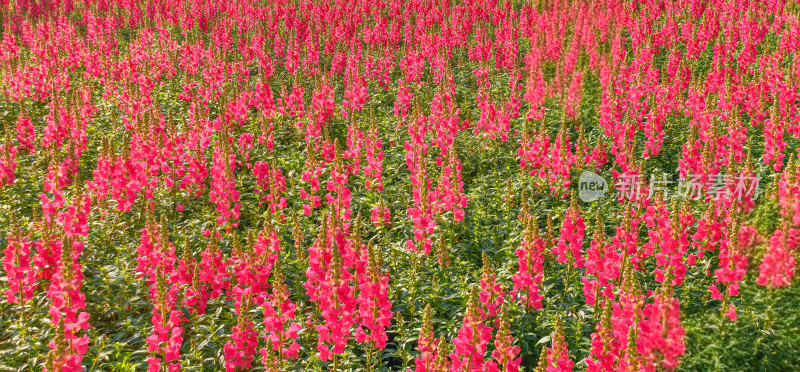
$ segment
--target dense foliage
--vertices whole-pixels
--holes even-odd
[[[800,90],[800,9],[796,2],[731,0],[646,1],[340,0],[244,1],[0,0],[0,120],[0,371],[342,370],[397,371],[517,371],[796,370],[800,368],[800,287],[794,281],[800,234]],[[605,197],[584,202],[578,180],[585,171],[608,181]]]

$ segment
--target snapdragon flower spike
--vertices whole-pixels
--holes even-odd
[[[447,372],[452,371],[452,366],[451,362],[448,358],[449,352],[449,344],[443,339],[445,338],[440,337],[437,344],[436,349],[436,355],[428,371],[433,372]]]
[[[560,232],[559,240],[554,250],[558,263],[566,263],[577,268],[584,268],[584,259],[582,251],[585,228],[583,217],[581,217],[576,195],[573,193],[572,199],[570,205],[565,214],[564,222]]]
[[[572,371],[572,367],[574,363],[569,357],[568,345],[564,337],[564,333],[560,318],[557,318],[555,324],[555,328],[551,338],[552,342],[550,347],[547,348],[546,355],[546,367],[543,371],[550,372],[565,372]]]
[[[101,152],[98,156],[97,165],[93,171],[93,176],[92,180],[87,181],[87,190],[93,194],[96,203],[104,203],[110,192],[113,174],[112,165],[115,161],[108,139],[104,138],[102,143]]]
[[[61,259],[59,263],[59,270],[52,276],[47,294],[50,299],[50,316],[56,330],[55,336],[49,345],[50,349],[44,370],[48,371],[69,370],[77,371],[81,369],[81,360],[88,349],[89,337],[85,334],[79,338],[77,331],[89,329],[89,314],[85,312],[77,312],[85,307],[84,301],[85,296],[80,293],[80,286],[83,276],[80,272],[80,265],[73,260],[76,255],[72,244],[83,244],[70,238],[64,238]]]
[[[406,157],[406,163],[410,173],[414,205],[409,207],[407,211],[413,222],[414,228],[414,240],[407,240],[407,245],[411,251],[421,251],[429,255],[432,245],[432,241],[429,236],[434,231],[435,223],[433,216],[433,208],[436,193],[430,192],[432,180],[428,178],[426,153],[429,145],[425,141],[425,134],[427,130],[427,125],[423,117],[419,116],[408,124],[408,130],[411,141],[405,143]]]
[[[692,245],[697,251],[696,255],[700,258],[705,257],[705,252],[712,252],[718,249],[725,239],[726,236],[724,216],[719,216],[722,214],[722,210],[713,205],[709,205],[703,217],[698,220],[697,229],[694,234],[691,235]]]
[[[546,163],[550,148],[550,138],[547,129],[546,122],[542,120],[538,129],[534,130],[532,139],[527,130],[523,130],[522,138],[518,152],[520,159],[520,169],[527,171],[530,175],[544,178],[547,174],[547,170]]]
[[[135,156],[131,156],[131,150],[126,147],[121,155],[116,157],[114,163],[110,168],[112,169],[110,189],[111,198],[117,202],[116,208],[121,211],[130,211],[145,182],[144,167]]]
[[[788,163],[787,167],[781,174],[777,182],[777,200],[781,216],[786,219],[791,219],[792,225],[796,226],[800,225],[800,212],[794,208],[800,206],[800,199],[797,195],[800,190],[800,162],[795,157],[793,153]]]
[[[292,210],[292,220],[293,226],[292,233],[292,237],[294,241],[294,245],[296,256],[299,260],[305,261],[307,252],[302,247],[305,236],[304,235],[300,224],[298,215],[296,210]]]
[[[460,328],[457,336],[452,341],[455,350],[449,354],[452,365],[452,370],[473,372],[474,371],[483,371],[485,367],[486,363],[484,359],[488,344],[491,339],[492,328],[483,323],[486,315],[479,302],[478,286],[473,286],[471,290],[469,299],[462,327]]]
[[[738,181],[729,183],[723,190],[724,194],[718,196],[715,204],[717,209],[721,211],[724,224],[720,228],[724,238],[719,244],[719,266],[714,272],[717,282],[724,284],[723,307],[728,306],[728,297],[738,295],[739,284],[743,279],[749,265],[745,249],[749,249],[753,236],[748,233],[749,228],[745,227],[742,243],[736,242],[740,235],[739,230],[743,224],[741,216],[749,213],[754,205],[752,198],[752,193],[745,189],[746,180],[752,172],[751,156],[748,152],[747,163],[737,172],[740,177]],[[736,170],[737,166],[734,159],[735,155],[730,153],[726,168]]]
[[[482,134],[488,134],[488,138],[496,139],[497,133],[501,133],[501,139],[507,138],[507,133],[502,132],[499,120],[500,113],[494,102],[490,97],[489,89],[487,79],[484,75],[486,71],[479,69],[475,72],[478,77],[478,92],[476,95],[476,105],[481,111],[479,118],[475,124],[474,133],[477,137]]]
[[[81,362],[88,349],[89,338],[88,334],[79,335],[80,330],[88,331],[89,325],[89,313],[80,311],[85,309],[85,295],[81,293],[83,277],[79,260],[84,248],[83,240],[88,234],[88,225],[86,217],[92,201],[84,194],[78,184],[71,205],[64,211],[58,212],[57,220],[61,229],[62,241],[60,253],[60,259],[56,264],[57,269],[51,278],[47,294],[50,301],[49,311],[51,323],[56,329],[56,335],[48,346],[52,350],[48,354],[44,369],[46,371],[78,371],[82,369]]]
[[[166,224],[163,220],[158,224],[153,222],[152,211],[148,212],[147,225],[143,230],[137,250],[139,254],[137,269],[137,275],[145,279],[149,287],[150,298],[153,305],[152,314],[153,333],[147,337],[148,351],[151,355],[147,360],[149,372],[158,372],[163,367],[170,371],[176,371],[180,369],[180,350],[183,340],[181,326],[185,320],[181,311],[176,308],[180,302],[179,297],[178,271],[176,267],[177,260],[174,247],[163,230]]]
[[[383,165],[384,153],[382,150],[383,143],[378,134],[378,127],[373,124],[368,132],[368,134],[364,141],[367,163],[364,169],[365,186],[367,189],[374,190],[379,192],[383,191]]]
[[[763,124],[763,133],[765,141],[764,146],[763,164],[768,165],[772,165],[772,171],[779,172],[783,166],[785,154],[784,152],[787,144],[784,138],[785,129],[787,125],[785,116],[781,116],[778,112],[779,105],[778,102],[778,92],[774,90],[772,99],[773,103],[769,116]]]
[[[447,158],[448,164],[443,167],[441,177],[432,197],[434,201],[433,206],[433,212],[439,214],[448,211],[452,211],[454,220],[459,223],[464,220],[464,209],[467,205],[468,199],[464,194],[463,188],[464,186],[461,176],[461,170],[462,166],[455,149],[455,147],[451,147]]]
[[[248,241],[243,245],[238,235],[234,235],[233,238],[231,253],[225,263],[227,272],[229,273],[231,280],[231,288],[226,294],[227,299],[236,298],[237,293],[242,294],[246,288],[249,296],[252,297],[259,294],[262,290],[267,288],[268,284],[258,280],[262,267],[256,262],[258,258],[255,253],[256,248],[259,244],[254,242],[255,239],[252,233],[248,237]],[[264,269],[265,276],[268,276],[272,268],[271,264]]]
[[[375,226],[388,226],[391,221],[391,212],[388,206],[383,205],[383,199],[381,199],[378,205],[372,208],[371,211],[370,219]]]
[[[7,140],[5,144],[0,145],[0,189],[5,185],[10,185],[14,183],[15,179],[15,174],[17,167],[17,163],[16,159],[17,153],[17,148]]]
[[[513,344],[513,336],[510,331],[511,323],[510,315],[508,313],[508,305],[504,304],[501,309],[498,328],[494,343],[495,349],[492,353],[496,366],[492,365],[495,371],[514,372],[519,372],[522,358],[517,356],[522,349],[518,346]]]
[[[541,67],[541,62],[543,58],[541,49],[536,48],[532,48],[524,58],[528,75],[526,81],[525,92],[523,96],[525,100],[529,105],[529,110],[526,116],[527,120],[542,120],[544,116],[544,106],[546,95],[546,90],[543,71]]]
[[[319,307],[324,323],[316,326],[319,335],[317,347],[320,360],[326,361],[331,359],[334,354],[343,354],[350,337],[350,331],[356,320],[354,316],[357,308],[357,301],[355,297],[355,287],[350,285],[352,275],[343,263],[340,247],[337,245],[332,247],[332,255],[330,263],[326,270],[324,279],[319,285]]]
[[[678,208],[677,203],[673,205],[671,213],[672,217],[669,223],[670,229],[672,230],[673,258],[673,275],[675,279],[673,285],[682,285],[685,276],[688,269],[687,264],[688,259],[686,259],[689,245],[689,236],[688,227],[692,223],[688,220],[693,218],[691,211],[689,207],[688,201],[683,201],[683,208]],[[737,262],[737,266],[743,262],[739,261],[741,257],[735,258],[733,262]],[[745,260],[744,264],[747,264]]]
[[[242,161],[245,166],[249,168],[252,166],[249,162],[254,146],[253,142],[254,138],[253,133],[246,132],[239,135],[238,141],[237,154],[242,157]]]
[[[637,323],[642,319],[642,307],[645,301],[635,275],[635,270],[630,258],[626,257],[623,263],[621,283],[617,301],[611,303],[611,322],[614,340],[618,340],[618,355],[617,362],[620,370],[639,370],[643,364],[642,357],[637,351],[635,344],[636,338]]]
[[[795,257],[792,252],[800,245],[800,230],[794,228],[790,228],[788,223],[784,222],[781,229],[776,229],[770,238],[768,250],[764,256],[759,267],[759,275],[756,281],[759,285],[771,288],[785,287],[791,285],[795,272]]]
[[[324,159],[320,159],[320,150],[321,145],[313,141],[307,148],[307,156],[304,169],[300,178],[308,185],[310,192],[303,188],[300,189],[300,195],[302,199],[306,199],[308,202],[303,204],[303,212],[306,216],[310,216],[313,209],[321,206],[321,197],[315,194],[321,190],[320,182],[319,178],[325,168],[326,163]]]
[[[505,293],[497,280],[497,275],[495,271],[492,267],[487,254],[483,251],[482,259],[483,265],[480,283],[481,290],[479,294],[479,300],[486,309],[486,316],[490,318],[497,316],[498,312],[503,305]]]
[[[60,96],[52,95],[50,107],[50,111],[46,119],[46,125],[43,132],[42,143],[42,147],[48,149],[50,154],[63,150],[65,146],[70,146],[72,137],[69,135],[71,127],[74,127],[74,118],[71,114],[65,107],[63,100]]]
[[[359,292],[357,297],[358,309],[358,324],[354,333],[356,341],[360,343],[369,343],[370,347],[374,347],[380,350],[384,349],[388,340],[386,330],[391,324],[391,320],[394,314],[391,310],[392,303],[389,299],[389,274],[381,272],[382,258],[376,248],[370,244],[369,246],[360,248],[361,254],[358,260],[366,266],[364,272],[358,272],[357,283]],[[356,240],[353,244],[357,245],[364,244]]]
[[[430,345],[423,353],[421,356],[415,359],[415,370],[407,369],[406,372],[449,372],[453,371],[451,362],[448,358],[449,353],[448,344],[443,337],[431,340]]]
[[[265,366],[270,366],[278,372],[286,367],[282,364],[284,360],[297,358],[300,346],[297,341],[299,332],[302,327],[300,322],[295,321],[297,306],[290,301],[288,288],[284,281],[284,277],[280,263],[276,260],[272,276],[272,284],[270,292],[261,300],[263,308],[265,333],[264,338],[267,342],[267,346],[259,350]]]
[[[351,189],[347,187],[349,175],[340,155],[337,151],[334,155],[332,167],[330,167],[330,173],[331,179],[326,182],[326,188],[328,192],[325,196],[327,203],[331,208],[333,219],[343,225],[345,221],[349,221],[351,218],[352,210],[350,209],[352,201]]]
[[[304,87],[298,84],[293,85],[291,94],[284,95],[285,99],[279,98],[279,105],[278,103],[279,110],[283,108],[283,113],[293,118],[302,118],[305,114],[305,104],[304,97],[305,91]]]
[[[327,268],[330,264],[332,257],[333,231],[329,226],[327,214],[323,214],[318,236],[308,249],[308,268],[305,273],[307,279],[305,284],[306,294],[312,301],[316,302],[320,300],[320,284],[325,278]]]
[[[520,247],[515,252],[518,258],[518,269],[516,273],[511,276],[514,283],[514,289],[508,294],[514,297],[519,293],[518,300],[527,308],[541,309],[542,305],[543,295],[539,293],[539,287],[543,279],[544,271],[543,267],[544,261],[545,244],[544,239],[539,236],[538,227],[534,218],[530,214],[526,213],[520,216],[523,224],[522,242]]]
[[[673,272],[673,283],[667,283],[674,286],[680,285],[688,268],[684,263],[684,258],[688,249],[688,244],[682,244],[678,239],[678,230],[680,226],[675,224],[680,222],[677,218],[680,212],[677,203],[672,203],[672,218],[669,218],[667,209],[659,196],[652,204],[646,207],[644,219],[645,223],[648,228],[648,234],[649,238],[642,248],[644,256],[652,256],[656,259],[655,280],[662,283],[665,281],[666,272]]]
[[[595,372],[606,371],[617,371],[624,362],[620,360],[621,354],[622,340],[616,338],[613,332],[613,326],[611,322],[611,301],[605,301],[600,318],[591,337],[591,343],[592,347],[586,360],[587,366],[587,371]]]
[[[319,336],[317,348],[321,360],[331,360],[337,354],[343,353],[349,338],[351,328],[355,322],[355,314],[357,307],[355,292],[355,287],[350,285],[353,275],[348,269],[355,263],[355,257],[347,238],[349,224],[344,226],[339,225],[334,215],[326,212],[323,216],[321,229],[317,239],[308,251],[309,256],[309,267],[306,273],[307,280],[304,286],[311,301],[318,306],[324,322],[315,326]]]
[[[240,192],[235,189],[236,182],[234,174],[235,166],[235,154],[229,149],[229,145],[225,139],[228,136],[223,136],[221,142],[214,148],[213,164],[211,168],[211,189],[209,193],[209,200],[216,205],[216,210],[218,214],[217,221],[218,225],[222,226],[228,223],[233,227],[239,224],[235,221],[239,219],[241,205],[238,201]]]
[[[573,120],[577,118],[577,109],[579,108],[581,100],[581,91],[583,79],[583,72],[578,72],[573,75],[569,86],[568,95],[565,106],[565,110],[566,114],[569,119]]]
[[[31,154],[35,152],[36,148],[36,135],[34,126],[31,119],[25,111],[24,106],[17,120],[16,127],[17,134],[16,138],[19,145],[19,149]]]
[[[622,212],[623,213],[622,220],[619,225],[615,227],[615,234],[611,239],[612,249],[616,251],[620,255],[628,259],[635,268],[638,268],[639,262],[642,258],[637,253],[639,252],[638,223],[635,217],[636,211],[630,206],[626,206]],[[623,273],[623,261],[618,262],[606,260],[610,265],[612,277],[615,279],[619,278]]]
[[[434,336],[432,320],[432,309],[429,303],[423,311],[422,325],[417,342],[417,350],[421,355],[415,358],[415,372],[425,372],[429,370],[429,368],[436,356],[436,346]]]
[[[180,310],[175,309],[178,299],[178,286],[169,283],[166,275],[158,268],[155,273],[156,283],[150,287],[151,300],[155,300],[152,317],[153,327],[153,333],[145,339],[151,356],[146,360],[149,372],[158,372],[163,366],[169,371],[180,371],[180,351],[183,341],[181,325],[185,320]]]
[[[608,164],[608,158],[606,150],[604,141],[601,139],[597,139],[595,145],[590,152],[586,154],[584,159],[584,163],[592,165],[596,170],[600,170]]]
[[[130,199],[129,203],[132,205],[139,193],[143,193],[146,199],[150,200],[154,199],[153,193],[156,187],[157,177],[161,171],[163,151],[169,148],[160,144],[164,140],[163,121],[155,121],[151,114],[145,117],[136,121],[137,125],[132,130],[132,136],[129,146],[129,153],[127,175],[127,195]]]
[[[750,241],[749,230],[747,226],[744,227],[744,234],[740,233],[742,227],[731,211],[732,215],[727,218],[728,224],[734,226],[731,226],[727,241],[720,245],[718,268],[713,271],[716,278],[716,282],[722,284],[724,289],[721,295],[723,302],[723,309],[730,320],[735,321],[736,308],[730,302],[730,297],[738,296],[740,284],[746,275],[749,264],[745,250],[749,248]],[[716,297],[718,290],[715,283],[712,288],[712,297]],[[742,239],[741,243],[738,239]]]
[[[455,137],[461,130],[461,125],[459,118],[460,109],[456,105],[455,99],[453,99],[455,87],[453,84],[450,88],[443,88],[436,91],[430,109],[431,113],[428,119],[429,123],[436,131],[434,142],[441,151],[441,156],[446,156],[449,152],[454,143]],[[441,79],[453,79],[452,74],[450,73],[445,77]],[[441,66],[436,70],[446,70],[445,66]]]
[[[194,256],[191,248],[187,242],[183,249],[182,255],[178,262],[176,269],[178,273],[176,277],[176,282],[181,286],[184,295],[181,304],[190,314],[197,315],[205,314],[205,310],[208,300],[208,293],[204,284],[199,281],[199,264]]]
[[[441,236],[437,239],[437,241],[435,248],[435,253],[437,260],[442,268],[447,268],[451,263],[450,254],[451,256],[449,243],[447,242],[445,237]]]
[[[600,209],[596,216],[595,228],[592,240],[586,254],[585,273],[582,279],[583,284],[583,290],[587,305],[593,305],[596,311],[601,304],[615,298],[613,291],[615,287],[614,281],[619,275],[619,262],[622,258],[618,251],[610,244],[606,241],[605,228]]]
[[[206,299],[218,299],[222,293],[230,288],[229,274],[227,272],[227,267],[223,258],[222,253],[218,245],[219,235],[218,231],[205,231],[205,236],[210,238],[210,242],[207,247],[201,254],[201,260],[198,275],[198,280],[202,283],[204,288],[208,291]]]
[[[258,278],[269,278],[279,258],[281,251],[281,242],[271,220],[267,218],[261,231],[256,236],[252,249],[247,251],[245,255],[246,259],[249,263],[252,275],[249,281],[244,281],[237,275],[237,282],[250,286],[255,296],[259,296],[264,293],[269,288],[269,284]],[[227,266],[231,267],[232,262]]]
[[[213,132],[213,128],[208,122],[208,109],[199,108],[196,102],[191,102],[189,110],[187,123],[187,136],[183,150],[185,159],[182,161],[185,163],[186,171],[180,181],[179,188],[186,191],[188,195],[202,195],[207,186],[205,180],[209,176],[209,172],[205,152],[210,143],[211,136]]]
[[[644,317],[639,323],[636,344],[638,353],[643,356],[645,363],[642,370],[649,371],[655,371],[661,369],[672,370],[676,368],[679,362],[679,357],[685,353],[685,331],[680,321],[680,302],[672,296],[672,291],[669,279],[654,298],[654,303],[645,304],[642,313]]]
[[[370,98],[367,87],[367,82],[363,72],[359,72],[359,60],[361,57],[361,50],[355,50],[349,56],[343,78],[345,85],[342,115],[344,118],[348,118],[363,109],[365,105]],[[361,44],[357,44],[360,48]]]
[[[364,134],[358,127],[357,123],[354,118],[348,127],[346,140],[347,148],[342,153],[342,159],[351,163],[346,165],[346,169],[345,173],[349,175],[356,175],[360,173],[361,169],[362,150],[364,146]]]
[[[548,176],[551,195],[566,198],[569,194],[570,179],[569,174],[570,170],[578,160],[571,150],[569,136],[566,127],[566,122],[564,121],[554,141],[554,144],[550,146],[550,154],[545,160],[545,166],[548,170]]]
[[[253,328],[253,323],[249,314],[251,304],[253,300],[253,294],[250,288],[246,286],[236,286],[233,291],[234,292],[237,323],[232,329],[231,340],[226,343],[223,348],[225,359],[225,368],[226,372],[233,372],[251,368],[256,351],[258,340],[257,334]]]
[[[281,211],[287,207],[287,200],[284,194],[286,191],[286,181],[280,169],[276,167],[271,167],[269,161],[256,161],[253,169],[253,173],[256,178],[257,187],[255,191],[261,196],[259,203],[267,202],[270,213],[277,216]]]
[[[33,226],[38,230],[43,231],[43,236],[33,242],[36,254],[32,259],[36,268],[38,278],[49,282],[58,268],[58,260],[61,255],[61,240],[52,233],[53,226],[43,214],[41,223]]]
[[[308,114],[309,117],[305,132],[306,138],[306,146],[309,147],[312,142],[319,141],[324,128],[336,110],[336,105],[334,99],[334,93],[333,86],[326,81],[316,87],[312,94],[311,105],[311,109]]]
[[[23,305],[32,299],[37,283],[36,278],[37,272],[36,268],[32,265],[31,250],[31,243],[25,235],[24,236],[19,227],[12,217],[10,232],[6,240],[6,245],[3,255],[3,268],[8,279],[8,289],[4,291],[6,297],[6,301],[10,304],[18,303]]]

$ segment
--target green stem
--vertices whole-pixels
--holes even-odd
[[[89,372],[95,371],[94,370],[95,368],[99,359],[101,353],[104,346],[105,341],[105,337],[101,337],[101,343],[96,356],[91,367],[90,366]]]
[[[284,365],[283,356],[283,350],[282,352],[283,346],[283,341],[284,343],[283,337],[283,333],[281,330],[279,333],[279,351],[278,349],[279,354],[278,356],[279,362],[279,366],[282,370]]]
[[[373,358],[374,346],[370,341],[370,346],[367,359],[367,366],[369,371],[373,371],[374,369],[374,365],[373,367],[374,362]]]
[[[564,298],[566,299],[567,294],[569,290],[569,286],[571,281],[572,269],[572,263],[573,261],[571,255],[569,260],[568,260],[566,272],[565,276],[564,289]]]

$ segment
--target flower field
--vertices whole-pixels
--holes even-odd
[[[0,371],[417,371],[800,371],[800,286],[795,279],[800,240],[800,9],[797,1],[701,0],[392,0],[0,0]]]

